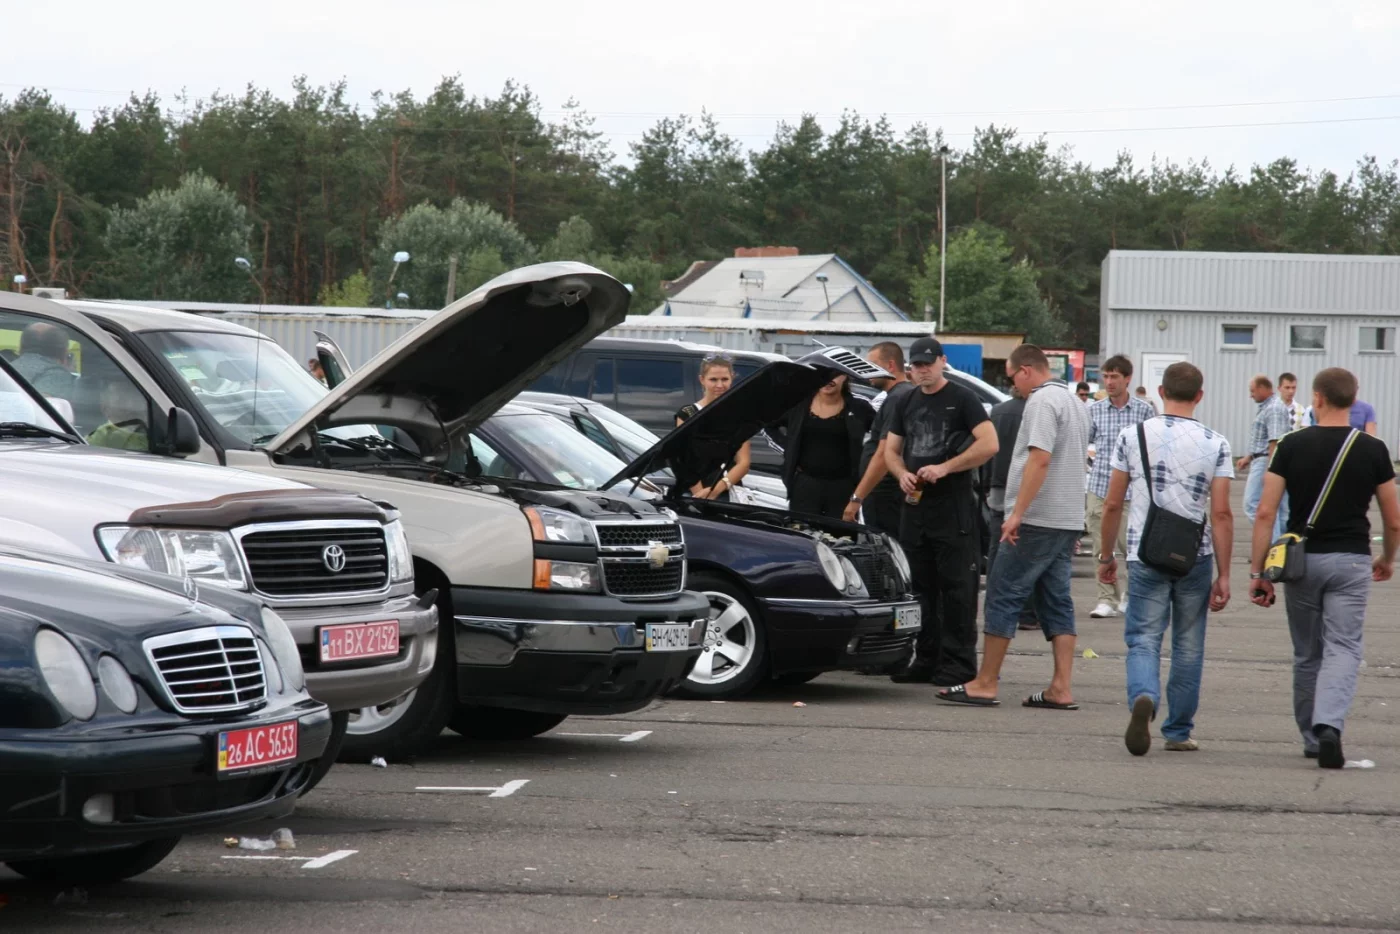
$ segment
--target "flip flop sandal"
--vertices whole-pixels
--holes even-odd
[[[936,697],[946,702],[965,705],[988,707],[999,706],[999,700],[990,698],[975,697],[968,694],[964,685],[957,685],[937,692]]]
[[[1023,703],[1023,707],[1072,711],[1080,709],[1077,703],[1062,704],[1053,702],[1046,699],[1043,692],[1038,692],[1029,696]]]

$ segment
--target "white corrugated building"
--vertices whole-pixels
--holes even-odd
[[[1298,376],[1300,401],[1309,404],[1311,377],[1326,366],[1343,366],[1358,375],[1362,398],[1376,407],[1379,433],[1394,453],[1400,436],[1400,371],[1395,334],[1400,323],[1400,257],[1301,254],[1111,251],[1102,264],[1100,359],[1119,353],[1129,356],[1135,366],[1134,385],[1145,385],[1155,400],[1161,372],[1172,362],[1185,359],[1200,367],[1205,377],[1205,398],[1197,413],[1202,422],[1226,433],[1234,450],[1244,454],[1255,406],[1248,396],[1248,381],[1259,372],[1276,381],[1283,371]]]
[[[829,320],[835,322],[908,321],[909,317],[885,297],[836,254],[768,255],[735,257],[698,265],[674,284],[680,287],[650,314],[692,318],[754,318],[766,320],[803,321]]]

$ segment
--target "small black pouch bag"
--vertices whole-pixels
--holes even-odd
[[[1138,423],[1137,431],[1143,468],[1149,497],[1146,517],[1138,546],[1138,557],[1144,564],[1172,577],[1182,577],[1194,567],[1207,522],[1205,518],[1195,521],[1159,507],[1155,502],[1151,462],[1148,453],[1144,424]]]

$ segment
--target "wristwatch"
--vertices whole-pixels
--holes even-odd
[[[1096,556],[1098,563],[1102,565],[1112,564],[1116,559],[1111,553],[1106,557],[1102,555]]]
[[[1265,578],[1262,572],[1249,572],[1249,580],[1260,580]]]
[[[857,504],[863,504],[863,497],[858,495],[852,494],[850,498],[850,502]]]

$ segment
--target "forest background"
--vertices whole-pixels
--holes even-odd
[[[664,300],[661,284],[697,260],[729,257],[737,246],[788,245],[807,253],[838,253],[913,318],[938,305],[940,156],[947,169],[948,330],[1029,330],[1031,339],[1097,351],[1100,264],[1110,248],[1400,254],[1400,168],[1366,154],[1345,171],[1301,167],[1288,158],[1246,168],[1165,162],[1121,152],[1113,165],[1095,167],[1077,159],[1072,149],[1021,137],[1010,126],[981,127],[968,146],[945,148],[940,130],[921,125],[897,134],[886,120],[848,112],[829,133],[812,117],[778,125],[767,145],[747,150],[706,115],[661,118],[619,157],[581,105],[570,101],[550,119],[529,87],[509,82],[496,96],[472,96],[458,77],[448,77],[426,96],[376,93],[368,107],[350,105],[345,85],[315,86],[299,78],[286,98],[260,87],[195,101],[138,95],[85,121],[37,87],[0,100],[0,273],[8,287],[60,286],[80,296],[362,306],[439,307],[445,302],[450,258],[457,259],[457,296],[515,265],[554,258],[590,261],[634,286],[633,313],[646,313]],[[388,281],[400,249],[413,257]],[[233,264],[239,255],[251,260],[251,276]]]

